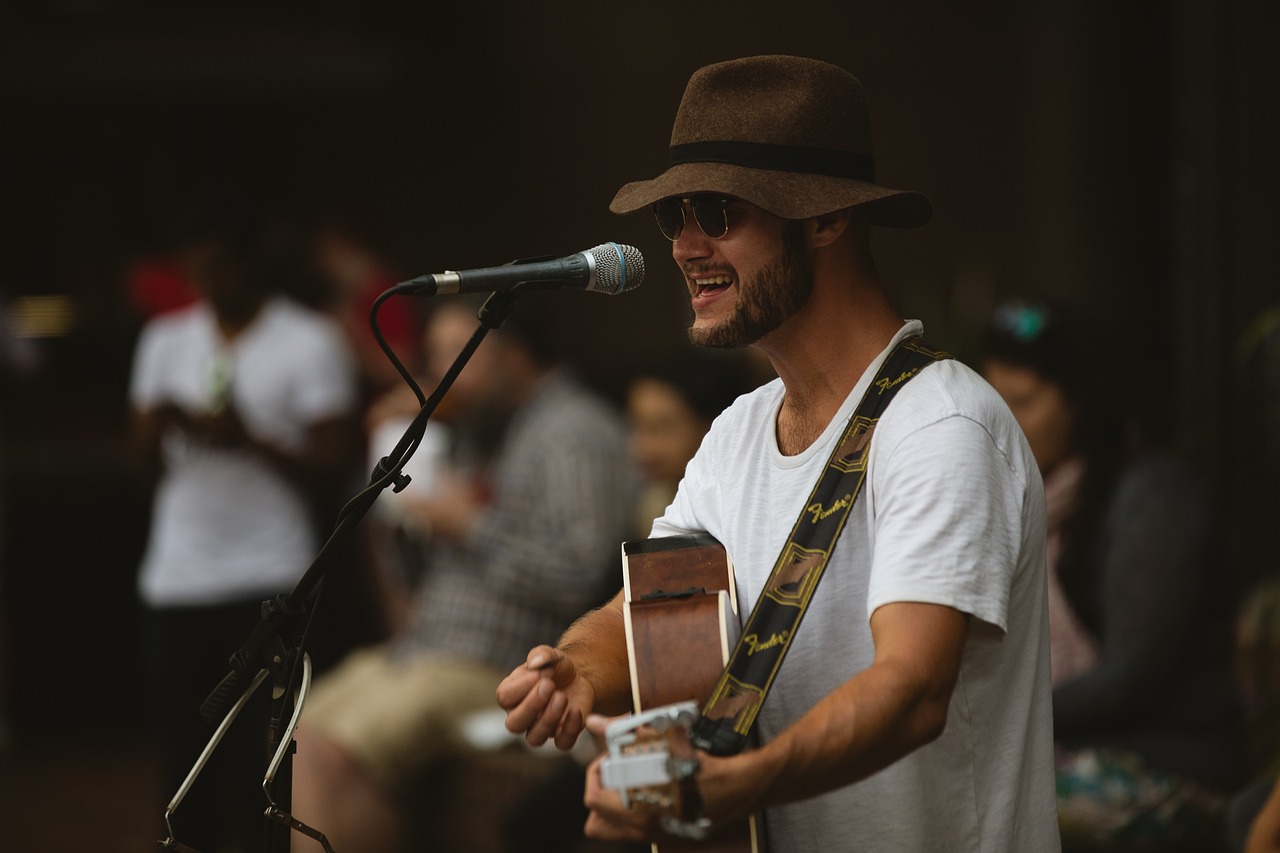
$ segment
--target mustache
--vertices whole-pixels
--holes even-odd
[[[736,271],[732,265],[723,263],[689,262],[681,265],[682,272],[688,277],[724,274],[737,278]]]

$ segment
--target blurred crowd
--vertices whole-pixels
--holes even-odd
[[[439,767],[485,750],[525,748],[500,734],[476,735],[492,711],[494,686],[526,653],[617,590],[621,541],[648,536],[712,420],[741,393],[770,378],[750,355],[682,349],[632,372],[621,395],[591,386],[535,298],[507,306],[459,297],[428,302],[390,298],[376,314],[379,333],[421,391],[433,391],[480,328],[487,334],[445,395],[404,467],[410,487],[382,494],[342,550],[307,637],[317,674],[299,726],[292,813],[325,832],[338,850],[409,850],[429,843],[430,829],[414,819],[416,791]],[[371,331],[370,309],[400,274],[364,229],[344,217],[323,218],[291,232],[307,263],[284,274],[269,220],[254,217],[252,198],[211,193],[176,211],[169,247],[123,270],[121,284],[139,317],[128,387],[135,469],[150,506],[136,592],[143,622],[140,657],[150,694],[144,714],[161,770],[155,798],[157,818],[212,733],[197,710],[257,621],[262,601],[291,591],[329,534],[340,511],[409,430],[423,403]],[[970,359],[1007,402],[1026,434],[1044,478],[1049,509],[1052,672],[1060,820],[1066,850],[1108,850],[1237,850],[1270,792],[1280,758],[1280,602],[1273,565],[1250,575],[1225,564],[1224,524],[1195,460],[1149,437],[1115,385],[1098,378],[1127,369],[1122,346],[1077,308],[1025,297],[996,306]],[[174,816],[176,840],[207,851],[261,849],[263,739],[272,707],[256,695]],[[579,763],[569,757],[544,788],[518,800],[564,819],[548,837],[576,837]],[[538,849],[517,817],[494,815],[495,834],[507,850]],[[19,340],[0,337],[5,374],[30,371],[34,357]],[[0,632],[0,750],[22,734],[5,723],[5,644]],[[22,606],[0,590],[0,617]]]

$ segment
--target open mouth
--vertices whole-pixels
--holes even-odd
[[[712,296],[729,288],[734,283],[731,276],[722,274],[690,280],[694,297],[701,297]]]

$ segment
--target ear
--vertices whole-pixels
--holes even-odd
[[[821,248],[829,245],[837,240],[848,228],[851,222],[851,210],[843,209],[824,214],[805,220],[806,237],[810,248]]]

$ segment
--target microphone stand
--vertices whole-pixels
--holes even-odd
[[[333,531],[292,591],[262,602],[260,621],[229,661],[231,669],[200,707],[202,719],[219,726],[163,814],[169,837],[159,842],[163,847],[185,853],[199,853],[176,840],[170,819],[236,717],[264,681],[272,682],[272,712],[267,734],[268,754],[272,756],[262,785],[266,798],[265,853],[289,853],[290,829],[318,840],[328,853],[334,852],[323,834],[291,816],[293,734],[310,685],[311,663],[304,644],[329,564],[386,487],[401,492],[411,481],[401,470],[421,442],[430,417],[489,331],[501,327],[520,292],[516,289],[491,294],[476,314],[480,324],[430,396],[424,399],[416,383],[381,340],[396,366],[417,393],[423,405],[390,455],[379,459],[368,485],[344,506]],[[384,297],[410,291],[402,284],[387,291],[374,305],[373,314]]]

